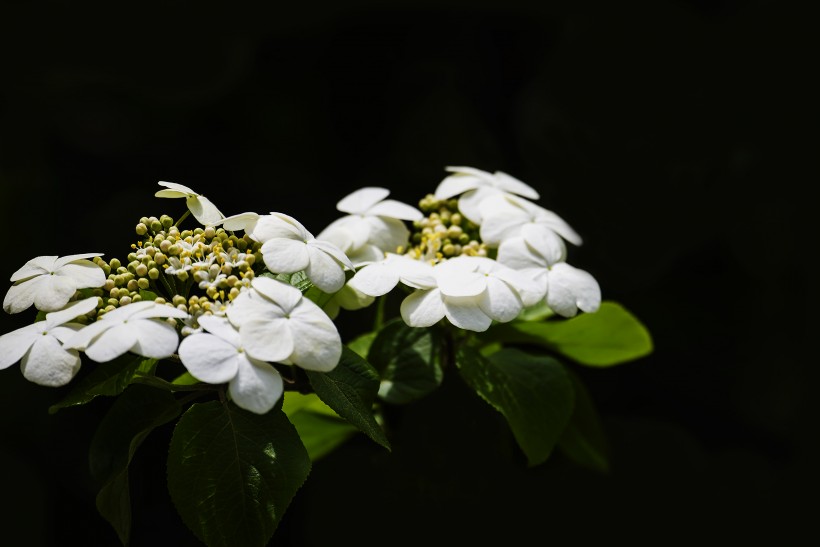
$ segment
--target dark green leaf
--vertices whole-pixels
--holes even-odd
[[[416,400],[435,390],[441,383],[443,376],[441,361],[443,346],[440,334],[436,329],[416,328],[406,325],[402,319],[395,319],[386,324],[377,334],[369,350],[368,359],[379,372],[381,377],[381,384],[379,388],[379,397],[389,403],[402,404]]]
[[[177,424],[171,441],[168,458],[168,486],[171,497],[182,519],[200,540],[210,547],[262,547],[269,541],[291,501],[310,473],[311,462],[296,430],[278,407],[261,416],[241,409],[234,405],[212,402],[192,405]]]
[[[76,384],[66,397],[49,408],[49,413],[52,414],[63,408],[85,404],[98,396],[115,396],[120,394],[136,377],[153,375],[157,360],[146,358],[132,354],[126,354],[106,363],[95,363],[96,368]]]
[[[100,423],[91,443],[89,457],[91,474],[101,486],[96,498],[96,505],[99,512],[113,527],[124,545],[128,543],[131,524],[131,513],[128,472],[128,467],[136,450],[153,429],[172,420],[180,414],[182,408],[170,392],[140,385],[131,385],[118,397]]]
[[[601,472],[609,472],[608,445],[598,415],[588,391],[576,374],[568,371],[572,383],[575,395],[575,404],[571,418],[558,443],[561,450],[566,456],[582,466]]]
[[[375,331],[371,331],[357,337],[347,344],[349,348],[365,359],[368,359],[368,354],[371,346],[378,333]]]
[[[596,313],[584,313],[569,319],[555,318],[538,322],[515,321],[493,326],[485,337],[486,341],[501,341],[507,343],[521,343],[541,346],[566,356],[581,364],[592,366],[603,367],[624,363],[648,355],[653,349],[652,339],[647,329],[637,318],[618,303],[605,301]]]
[[[284,394],[283,410],[297,430],[311,460],[316,461],[343,443],[360,430],[341,418],[314,393],[305,394],[289,391]]]
[[[505,417],[517,442],[526,456],[530,467],[546,461],[564,430],[572,413],[574,400],[572,384],[563,365],[555,359],[545,356],[535,356],[516,349],[503,349],[486,358],[474,349],[466,347],[457,349],[456,364],[463,379],[485,400]]]
[[[375,369],[359,355],[343,345],[342,357],[336,368],[329,372],[306,371],[311,384],[319,398],[343,418],[358,428],[376,442],[389,450],[390,446],[383,429],[376,421],[372,411],[379,385],[379,377]]]

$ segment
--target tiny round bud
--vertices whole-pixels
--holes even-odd
[[[136,279],[133,279],[129,280],[126,286],[129,291],[134,291],[138,289],[138,282]]]
[[[120,306],[125,306],[131,303],[132,301],[131,297],[129,296],[124,296],[120,298],[119,303]]]
[[[140,236],[144,236],[148,231],[148,226],[144,223],[140,222],[136,227],[135,232],[136,230],[136,234]]]
[[[172,302],[174,306],[178,306],[178,305],[186,303],[186,298],[180,295],[176,295],[172,298]]]
[[[136,281],[139,289],[146,290],[149,288],[150,284],[149,280],[147,278],[143,277]]]
[[[183,270],[177,274],[177,278],[184,282],[185,280],[186,282],[189,277],[189,275],[187,271]]]
[[[146,276],[148,272],[148,268],[146,264],[141,263],[136,266],[134,270],[137,276],[144,277]]]
[[[159,279],[158,278],[160,274],[159,270],[156,268],[151,268],[148,273],[148,277],[153,280]]]
[[[115,258],[112,258],[109,263],[109,265],[112,270],[117,270],[120,266],[121,268],[121,263],[119,259]]]
[[[161,215],[160,219],[159,219],[161,224],[163,228],[168,229],[174,224],[174,222],[173,218],[168,215]]]
[[[159,243],[159,247],[162,252],[167,254],[169,250],[172,245],[171,241],[167,239],[166,239]]]
[[[162,223],[158,220],[155,220],[151,222],[150,227],[151,230],[156,233],[162,231],[163,227]]]

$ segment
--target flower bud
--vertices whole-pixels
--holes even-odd
[[[143,277],[137,280],[137,284],[139,289],[146,290],[149,288],[150,284],[149,280],[145,277]]]
[[[148,273],[148,277],[153,280],[157,280],[160,274],[159,270],[155,267],[156,268],[151,268]]]
[[[174,222],[173,218],[168,215],[161,215],[160,219],[159,219],[161,224],[164,229],[169,229],[174,223]]]
[[[144,236],[148,231],[148,226],[144,223],[140,222],[136,227],[135,232],[136,230],[136,234],[140,236]]]

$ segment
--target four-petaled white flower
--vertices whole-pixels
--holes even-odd
[[[242,348],[251,356],[259,360],[297,365],[303,369],[326,372],[335,368],[340,360],[342,348],[341,338],[333,321],[312,301],[304,297],[296,287],[265,277],[257,277],[252,280],[252,290],[243,292],[227,307],[227,318],[239,329]]]
[[[258,221],[254,230],[254,235],[261,236],[259,240],[264,242],[261,249],[265,264],[272,272],[289,274],[303,271],[310,281],[321,290],[327,293],[335,293],[345,284],[345,267],[352,270],[354,267],[349,258],[336,245],[316,238],[297,220],[285,214],[274,212]]]
[[[153,301],[138,301],[107,312],[98,320],[82,329],[65,341],[64,348],[84,351],[89,358],[100,363],[107,362],[126,353],[131,352],[144,357],[159,359],[170,357],[176,351],[179,340],[176,328],[158,318],[185,318],[189,315],[181,310],[165,304],[160,304]]]
[[[243,349],[240,332],[225,318],[204,315],[198,318],[199,325],[206,331],[191,334],[183,339],[179,346],[179,355],[183,364],[194,377],[201,381],[212,384],[228,383],[228,390],[232,399],[239,407],[258,414],[264,414],[272,408],[283,394],[283,380],[278,371],[269,363],[255,358]]]
[[[80,369],[81,361],[78,351],[65,348],[62,343],[75,334],[82,325],[78,323],[68,323],[73,319],[90,312],[96,308],[98,299],[94,297],[71,303],[62,310],[47,313],[43,320],[0,336],[0,370],[7,368],[19,360],[23,376],[28,380],[43,386],[56,387],[66,385]]]
[[[33,304],[39,310],[48,312],[59,310],[65,306],[78,289],[103,287],[107,278],[102,268],[87,258],[102,256],[102,253],[86,253],[61,257],[53,256],[41,256],[30,260],[9,278],[15,284],[10,287],[4,299],[3,308],[7,313],[18,313],[28,308]]]
[[[225,217],[214,204],[206,197],[183,185],[171,182],[161,181],[157,183],[169,189],[166,190],[160,190],[156,192],[155,197],[168,198],[185,198],[187,207],[196,219],[203,225],[212,225]]]
[[[373,297],[378,297],[388,293],[400,282],[412,288],[425,289],[436,285],[433,267],[430,263],[414,259],[407,256],[388,252],[383,260],[362,266],[349,281],[346,286],[350,287],[357,291]]]
[[[499,250],[498,261],[511,267],[535,280],[544,292],[546,305],[555,312],[564,317],[573,317],[580,311],[591,312],[597,311],[601,303],[601,292],[599,284],[592,275],[585,271],[574,267],[563,261],[554,262],[540,250],[522,237],[516,237],[505,241],[504,245]]]
[[[404,221],[413,221],[423,219],[423,213],[414,207],[392,199],[386,199],[390,192],[386,188],[374,187],[365,187],[351,193],[337,203],[337,209],[349,214],[334,221],[317,235],[317,239],[330,242],[339,247],[357,267],[362,264],[381,259],[385,252],[395,252],[400,247],[408,247],[410,233]]]
[[[447,166],[445,170],[453,173],[442,180],[437,187],[434,194],[438,200],[447,199],[460,195],[458,202],[458,207],[461,214],[474,223],[480,225],[482,221],[481,203],[488,197],[495,195],[517,195],[532,199],[540,199],[537,191],[525,183],[501,171],[491,173],[471,167],[459,167]]]
[[[517,317],[521,310],[538,302],[544,295],[540,288],[530,277],[486,257],[460,256],[436,264],[433,268],[435,284],[416,291],[405,298],[400,307],[401,316],[408,325],[416,327],[429,327],[446,317],[454,326],[467,330],[481,332],[487,330],[493,321],[507,322]]]

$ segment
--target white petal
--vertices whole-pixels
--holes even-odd
[[[47,335],[39,337],[30,350],[23,358],[21,364],[21,371],[26,379],[37,384],[50,387],[57,387],[65,385],[74,377],[81,367],[81,360],[77,351],[64,349],[56,338]]]
[[[384,217],[365,217],[364,221],[369,227],[369,237],[368,242],[376,246],[380,249],[385,252],[395,253],[400,246],[406,249],[409,245],[410,232],[406,225],[400,220]]]
[[[60,310],[65,306],[76,291],[77,287],[70,278],[57,275],[46,275],[25,283],[31,283],[43,279],[42,283],[38,283],[38,289],[34,297],[34,304],[37,309],[48,312]]]
[[[490,186],[482,186],[474,190],[468,191],[459,198],[458,205],[460,213],[475,224],[481,225],[483,221],[483,217],[480,206],[483,201],[489,197],[497,195],[502,191]]]
[[[428,290],[417,290],[405,298],[402,302],[400,308],[401,315],[406,324],[413,327],[429,327],[436,323],[444,317],[446,312],[441,293],[438,289],[432,289]]]
[[[91,359],[99,363],[107,362],[128,352],[137,343],[137,334],[129,323],[115,325],[106,330],[90,343],[85,350],[86,355]]]
[[[283,382],[280,374],[269,364],[250,359],[244,359],[240,357],[237,376],[229,383],[229,392],[232,399],[240,408],[259,414],[265,414],[272,408],[283,394]]]
[[[345,283],[346,277],[342,266],[335,258],[313,245],[308,245],[307,250],[310,256],[310,260],[309,264],[305,269],[305,273],[312,283],[322,291],[328,293],[333,293],[339,290]]]
[[[486,181],[490,181],[493,177],[491,173],[477,168],[466,166],[446,166],[445,170],[452,173],[470,175],[480,178]]]
[[[86,259],[98,256],[103,256],[103,253],[84,253],[82,254],[77,254],[64,256],[57,259],[54,263],[54,271],[61,268],[67,264],[77,261],[78,262],[84,264],[87,262],[91,262],[92,265],[97,266],[92,261],[84,260]]]
[[[196,378],[201,381],[212,384],[219,384],[228,382],[236,376],[238,369],[238,358],[240,354],[236,347],[218,336],[206,333],[195,333],[184,338],[179,346],[179,356],[186,369]]]
[[[265,361],[280,362],[288,358],[293,352],[294,342],[289,320],[284,318],[268,320],[251,319],[245,322],[240,328],[240,335],[243,349],[253,358]]]
[[[524,268],[520,270],[516,270],[508,267],[494,269],[491,278],[498,278],[516,291],[522,302],[525,307],[531,306],[539,302],[545,297],[546,291],[546,277],[547,271],[545,267]]]
[[[10,281],[15,282],[30,278],[35,276],[53,272],[56,268],[54,264],[58,258],[57,256],[40,256],[30,260],[22,267],[19,269],[11,276]]]
[[[284,314],[289,313],[298,303],[303,297],[301,292],[293,286],[277,280],[265,277],[255,277],[252,282],[253,288],[278,306]]]
[[[486,180],[478,177],[466,175],[457,174],[446,177],[440,182],[435,190],[434,195],[438,200],[448,199],[468,191],[473,190],[485,184],[488,184]]]
[[[337,292],[331,300],[331,302],[335,302],[340,307],[347,310],[354,310],[361,309],[370,305],[375,301],[374,297],[357,290],[348,283]],[[327,312],[329,308],[322,308]]]
[[[214,316],[202,315],[197,320],[200,326],[209,332],[236,348],[241,347],[240,334],[227,318]]]
[[[487,330],[492,322],[491,318],[482,311],[479,306],[479,299],[475,297],[464,297],[460,298],[445,298],[444,302],[446,318],[455,326],[462,329],[478,332],[482,332]]]
[[[156,197],[185,197],[189,195],[198,195],[193,190],[186,186],[176,183],[164,181],[160,181],[157,183],[161,186],[171,189],[172,190],[161,190],[157,192]],[[177,195],[167,195],[159,196],[160,193],[168,193],[171,191],[175,191]]]
[[[252,212],[247,212],[227,217],[215,222],[214,225],[221,225],[225,230],[232,231],[236,231],[240,230],[244,231],[250,235],[253,231],[260,217],[259,214]]]
[[[387,197],[390,192],[388,189],[377,187],[364,187],[351,193],[339,201],[336,206],[337,210],[351,214],[362,214],[377,203]]]
[[[453,275],[436,275],[438,286],[444,296],[461,297],[470,297],[479,295],[485,291],[487,287],[487,278],[484,274],[462,270],[454,273]]]
[[[277,238],[267,240],[262,246],[261,250],[265,264],[272,272],[281,273],[294,273],[303,270],[308,266],[310,259],[306,243],[291,239]]]
[[[78,323],[68,323],[60,326],[56,326],[52,328],[48,328],[48,334],[54,337],[64,344],[80,330],[85,326]],[[71,348],[63,348],[67,350]]]
[[[118,321],[109,321],[100,320],[83,327],[73,335],[67,339],[62,339],[65,349],[77,349],[83,351],[98,337],[107,330],[118,324]]]
[[[341,250],[346,253],[352,249],[358,248],[366,244],[369,233],[369,227],[364,223],[364,217],[348,215],[335,220],[321,231],[316,237],[317,240],[330,242]]]
[[[481,295],[479,302],[479,306],[482,312],[494,320],[501,322],[507,322],[516,318],[524,306],[518,292],[505,282],[500,279],[491,276],[487,278],[488,290]]]
[[[384,262],[378,262],[366,266],[358,270],[354,276],[347,283],[348,286],[367,295],[374,297],[381,296],[391,291],[399,282],[398,272],[394,272],[392,268]]]
[[[186,203],[189,209],[198,222],[204,225],[212,225],[225,217],[214,204],[207,198],[203,196],[187,197]]]
[[[336,246],[330,242],[313,239],[308,242],[307,245],[316,249],[318,249],[330,256],[348,268],[352,270],[354,267],[347,255]]]
[[[155,319],[139,319],[129,321],[126,325],[132,329],[136,336],[136,342],[130,350],[138,355],[150,358],[162,359],[173,355],[177,350],[179,339],[176,329],[163,321]]]
[[[407,204],[392,199],[385,200],[375,205],[367,210],[367,214],[373,216],[380,216],[397,219],[411,221],[422,219],[424,215],[420,210]]]
[[[366,245],[353,252],[348,253],[348,256],[354,269],[358,269],[368,264],[379,262],[384,259],[385,252],[373,245]]]
[[[555,312],[565,317],[571,317],[577,314],[579,309],[588,312],[598,311],[601,301],[601,293],[599,285],[592,275],[585,271],[573,267],[565,263],[559,263],[552,267],[548,275],[549,285],[547,293],[547,304]]]
[[[505,191],[532,199],[539,199],[540,197],[537,191],[530,186],[516,178],[502,171],[495,171],[495,178],[497,187]]]
[[[21,359],[38,338],[42,337],[42,326],[35,323],[5,334],[0,337],[0,370],[5,369],[12,365]]]
[[[4,311],[10,314],[18,313],[27,309],[32,305],[37,294],[45,288],[47,288],[47,280],[53,277],[49,274],[32,278],[17,284],[10,287],[4,299],[3,306]]]
[[[272,213],[272,214],[260,216],[253,230],[253,235],[258,241],[263,242],[276,238],[281,238],[305,241],[304,232],[304,228],[301,230],[295,225]]]
[[[79,316],[87,314],[97,307],[98,297],[91,297],[81,300],[76,301],[69,303],[64,309],[46,314],[46,324],[49,329],[67,322]]]
[[[291,318],[294,346],[290,360],[295,364],[305,369],[325,372],[334,369],[337,365],[341,356],[342,347],[341,338],[335,325],[325,313],[314,303],[307,299],[303,299],[293,312]]]
[[[497,261],[501,264],[505,265],[516,270],[538,267],[539,268],[546,268],[547,264],[544,258],[533,250],[521,236],[520,236],[504,240],[498,247]]]
[[[73,285],[76,289],[101,287],[105,284],[106,276],[102,268],[90,261],[86,260],[76,260],[63,266],[56,271],[54,275],[66,278],[71,280]]]
[[[566,258],[566,246],[563,239],[554,231],[545,225],[528,223],[521,227],[521,236],[531,248],[543,257],[549,266],[562,261]],[[504,242],[500,243],[503,247]]]
[[[179,309],[167,304],[162,304],[152,301],[146,301],[148,305],[134,310],[127,316],[129,320],[153,318],[178,318],[183,319],[188,317],[187,313]],[[136,302],[123,307],[127,309],[138,304],[143,302]],[[107,314],[102,317],[106,317]]]

